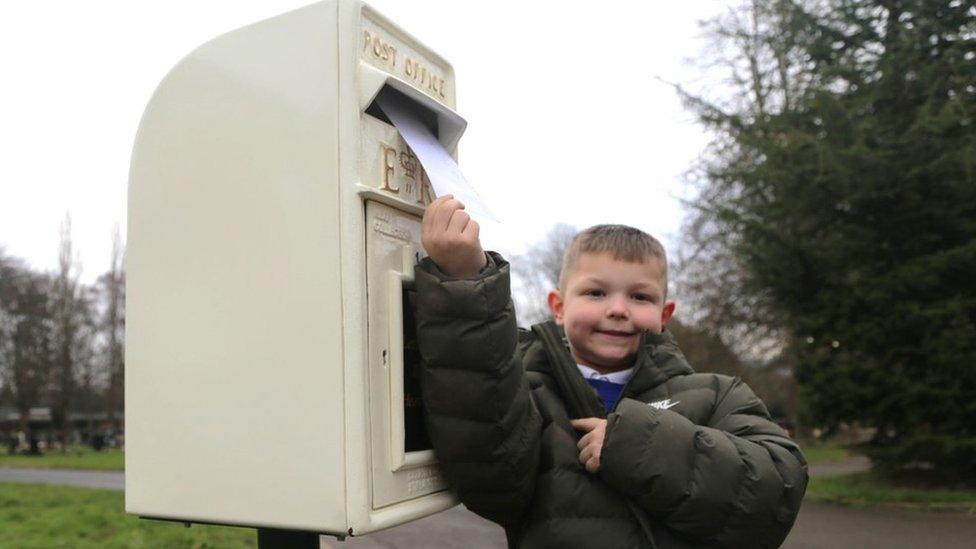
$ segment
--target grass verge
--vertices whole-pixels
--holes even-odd
[[[96,452],[87,447],[81,446],[70,447],[63,455],[60,451],[54,451],[38,456],[0,454],[0,467],[60,469],[109,470],[124,470],[124,452],[119,449],[112,449]]]
[[[808,485],[805,500],[831,503],[859,507],[881,505],[923,511],[961,512],[976,515],[976,491],[963,489],[939,489],[904,486],[877,472],[863,472],[811,478]]]
[[[180,524],[140,519],[125,513],[122,492],[95,489],[7,483],[0,483],[0,545],[21,548],[41,548],[62,547],[83,548],[191,548],[195,549],[257,547],[255,529],[199,525],[187,528]]]
[[[826,463],[839,462],[854,456],[856,453],[841,445],[832,443],[801,443],[800,446],[804,456],[810,465],[818,465]]]

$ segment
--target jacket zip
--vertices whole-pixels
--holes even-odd
[[[612,410],[608,410],[608,415],[614,412],[622,400],[630,396],[630,389],[634,380],[644,365],[645,360],[640,360],[646,353],[642,345],[638,350],[638,359],[635,363],[634,370],[622,389],[620,394],[614,404]]]
[[[568,410],[573,419],[592,417],[606,418],[607,412],[602,403],[579,373],[574,361],[563,345],[563,340],[556,325],[552,321],[536,325],[531,328],[540,339],[551,363],[553,374],[564,395]]]

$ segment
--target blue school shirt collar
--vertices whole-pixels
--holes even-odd
[[[619,371],[603,374],[587,366],[576,364],[580,372],[585,379],[594,379],[624,385],[630,378],[634,371],[634,367]]]

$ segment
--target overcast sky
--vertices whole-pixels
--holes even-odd
[[[460,145],[460,167],[503,222],[483,229],[484,247],[513,253],[542,238],[556,222],[583,227],[602,222],[627,223],[661,236],[670,249],[676,244],[683,212],[676,198],[686,192],[682,179],[708,141],[667,82],[700,83],[696,67],[686,62],[702,51],[698,21],[725,9],[726,1],[630,2],[376,0],[369,3],[454,64],[457,79],[458,111],[470,123]],[[0,63],[5,77],[0,89],[0,246],[39,269],[53,269],[56,264],[59,226],[67,211],[72,217],[74,243],[83,265],[83,280],[90,282],[108,267],[113,227],[118,224],[124,233],[127,177],[133,139],[143,110],[157,84],[174,64],[203,42],[238,27],[311,3],[303,0],[54,1],[8,2],[0,10]]]

